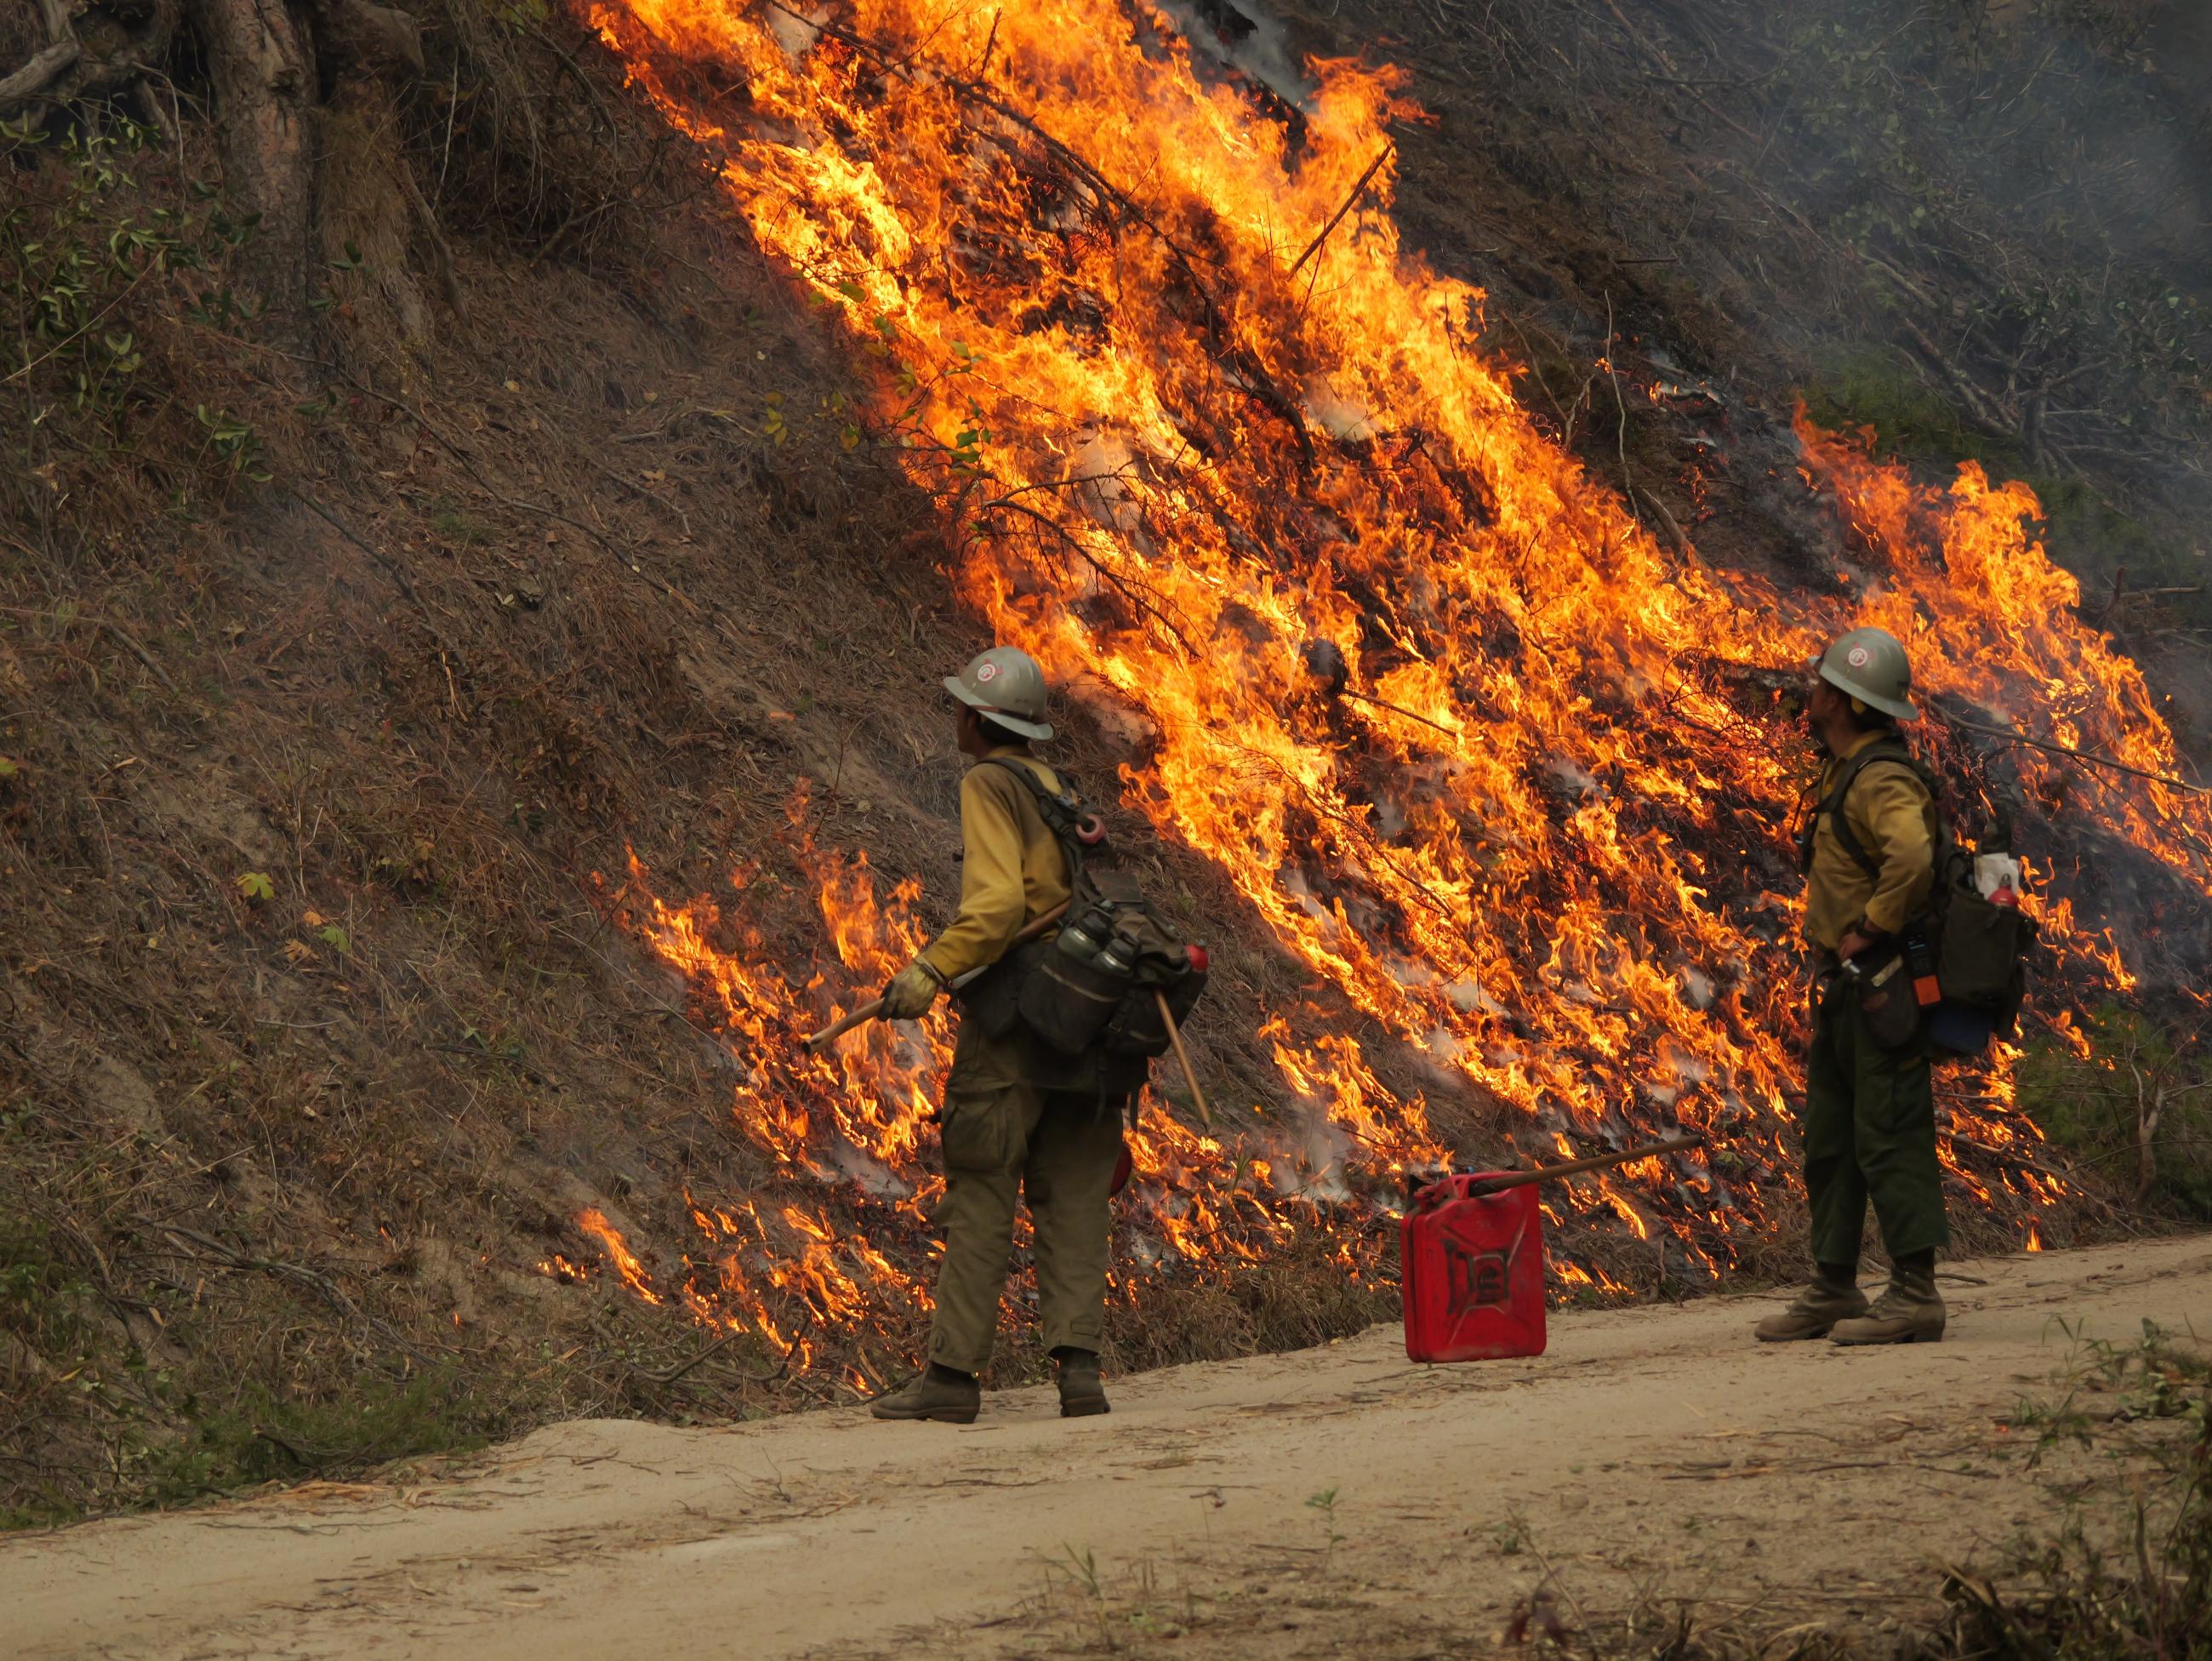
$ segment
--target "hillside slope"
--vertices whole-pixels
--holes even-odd
[[[322,112],[313,304],[295,319],[252,301],[256,228],[238,214],[189,42],[177,52],[173,104],[52,109],[3,142],[20,193],[0,255],[16,307],[0,598],[0,1511],[26,1520],[365,1465],[575,1415],[720,1417],[830,1401],[901,1364],[910,1330],[823,1331],[817,1366],[789,1371],[758,1336],[710,1348],[684,1308],[634,1295],[612,1235],[663,1294],[696,1247],[695,1209],[781,1195],[798,1180],[731,1122],[735,1060],[700,995],[617,925],[644,885],[672,903],[749,881],[720,942],[846,984],[816,897],[827,875],[917,873],[928,916],[954,891],[956,769],[929,689],[986,637],[951,598],[941,518],[900,465],[895,434],[859,416],[872,373],[728,214],[700,155],[661,127],[577,19],[453,0],[416,7],[428,60],[397,92],[342,82]],[[1796,325],[1830,297],[1636,262],[1760,259],[1759,226],[1655,255],[1650,228],[1741,135],[1670,125],[1650,89],[1650,43],[1592,45],[1565,88],[1496,56],[1445,6],[1406,51],[1438,124],[1404,125],[1407,227],[1440,268],[1489,285],[1531,410],[1637,508],[1723,563],[1789,581],[1832,581],[1841,541],[1795,492],[1787,411],[1821,346]],[[1299,1131],[1267,1020],[1289,1008],[1360,1040],[1382,1088],[1429,1092],[1437,1133],[1466,1155],[1499,1158],[1514,1129],[1494,1102],[1455,1089],[1284,952],[1212,864],[1167,844],[1162,873],[1216,943],[1214,987],[1193,1036],[1216,1097]],[[1240,1272],[1165,1275],[1116,1305],[1112,1340],[1124,1367],[1321,1341],[1389,1311],[1389,1287],[1345,1275],[1337,1243],[1313,1230]],[[2103,429],[2040,446],[2118,505],[2082,513],[2173,563],[2192,484],[2098,456]],[[2189,364],[2160,359],[2084,401],[2156,408],[2160,456],[2187,452]],[[2149,594],[2105,607],[2165,664],[2179,703],[2203,696],[2178,599]],[[1620,403],[1595,359],[1631,368],[1638,386],[1682,371],[1734,384],[1686,417]],[[1079,702],[1067,754],[1102,797],[1142,739]],[[1401,53],[1407,23],[1346,10],[1293,19],[1305,48]],[[1617,1227],[1589,1248],[1624,1285],[1681,1291],[1690,1281]],[[2061,1232],[2111,1223],[2095,1172],[2049,1220]],[[1388,1221],[1352,1206],[1341,1227],[1374,1264],[1388,1257]],[[1795,1260],[1786,1221],[1741,1269],[1787,1275]],[[1563,54],[1528,20],[1519,50]],[[834,1313],[835,1285],[787,1296]],[[2189,270],[2188,242],[2143,257]],[[1967,1212],[1970,1240],[2013,1238]]]

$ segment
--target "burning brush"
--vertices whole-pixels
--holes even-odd
[[[1682,1124],[1729,1130],[1725,1151],[1689,1179],[1639,1167],[1581,1187],[1551,1245],[1556,1274],[1719,1276],[1790,1198],[1801,1001],[1783,826],[1806,781],[1771,691],[1742,672],[1807,660],[1841,609],[1658,547],[1626,506],[1547,439],[1514,399],[1515,366],[1484,355],[1481,295],[1402,250],[1390,213],[1399,77],[1351,61],[1316,64],[1296,126],[1179,46],[1163,15],[1106,0],[953,14],[910,0],[865,0],[815,15],[731,0],[584,0],[595,28],[672,128],[706,150],[732,216],[852,339],[878,440],[945,509],[956,593],[997,638],[1030,648],[1058,680],[1100,683],[1158,738],[1124,776],[1123,801],[1225,876],[1251,917],[1342,1009],[1293,1039],[1277,1017],[1255,1043],[1326,1140],[1386,1171],[1446,1157],[1424,1096],[1385,1087],[1365,1050],[1381,1035],[1435,1081],[1517,1115],[1569,1159]],[[2077,616],[2078,588],[2031,538],[2034,497],[1969,468],[1942,491],[1801,426],[1807,489],[1831,495],[1874,578],[1849,609],[1909,642],[1924,689],[1966,699],[2011,731],[2150,774],[2075,774],[2063,756],[2019,751],[2024,844],[2044,867],[2048,1013],[2064,1042],[2063,1004],[2185,970],[2158,940],[2118,933],[2114,858],[2058,867],[2056,850],[2115,848],[2158,875],[2172,913],[2212,917],[2212,823],[2136,666]],[[805,1047],[842,985],[879,984],[914,941],[913,889],[884,905],[868,880],[875,934],[838,922],[841,962],[817,985],[745,946],[713,949],[692,910],[653,903],[633,922],[725,1019],[741,1075],[735,1117],[804,1191],[787,1218],[701,1203],[715,1244],[688,1293],[704,1318],[868,1332],[891,1325],[926,1248],[921,1126],[942,1041],[872,1027],[830,1054]],[[1292,1181],[1279,1149],[1240,1159],[1163,1115],[1140,1141],[1122,1260],[1151,1273],[1215,1275],[1320,1228],[1374,1274],[1375,1215]],[[1942,1154],[1959,1193],[2024,1233],[2062,1197],[2000,1068],[1951,1100]],[[856,895],[858,860],[832,863],[824,910]],[[1383,715],[1348,734],[1343,703]]]

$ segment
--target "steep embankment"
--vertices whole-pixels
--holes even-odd
[[[575,20],[459,1],[419,8],[428,64],[393,91],[342,80],[319,117],[312,308],[257,314],[243,263],[256,247],[201,109],[181,101],[134,137],[104,105],[68,150],[68,110],[46,110],[47,142],[6,138],[19,207],[0,248],[16,319],[0,617],[0,1505],[29,1517],[320,1471],[576,1413],[699,1416],[827,1400],[905,1349],[910,1304],[878,1288],[864,1343],[848,1318],[876,1267],[849,1239],[777,1236],[778,1295],[837,1338],[788,1372],[757,1334],[707,1352],[682,1308],[638,1299],[577,1217],[595,1210],[627,1238],[664,1293],[700,1237],[692,1214],[804,1180],[729,1123],[743,1060],[705,1029],[721,1013],[612,926],[633,848],[662,896],[746,894],[709,939],[804,982],[832,958],[814,891],[859,849],[887,876],[920,873],[929,915],[951,894],[953,774],[927,688],[984,636],[949,596],[941,516],[898,464],[896,428],[861,411],[878,370],[750,243],[693,149],[644,113]],[[1803,272],[1842,270],[1818,237],[1759,224],[1743,203],[1797,185],[1719,168],[1742,139],[1668,47],[1656,92],[1650,42],[1537,8],[1497,54],[1448,12],[1405,46],[1440,125],[1401,125],[1408,239],[1494,294],[1487,345],[1534,364],[1524,401],[1672,544],[1684,526],[1711,558],[1779,580],[1835,583],[1844,543],[1795,486],[1786,411],[1813,353],[1801,319],[1846,311],[1823,286],[1749,277],[1783,240]],[[1494,1153],[1503,1127],[1282,949],[1214,865],[1170,843],[1164,875],[1215,937],[1216,985],[1194,1037],[1217,1096],[1304,1131],[1265,1019],[1285,1007],[1362,1041],[1380,1092],[1429,1103],[1441,1139]],[[1310,1228],[1235,1275],[1165,1275],[1115,1314],[1125,1366],[1234,1353],[1349,1332],[1387,1306]],[[1070,753],[1101,791],[1144,734],[1077,714]],[[1683,1275],[1614,1220],[1591,1262],[1641,1286]],[[2062,420],[2041,442],[2115,494],[2140,485]],[[2149,644],[2174,620],[2155,598],[2105,610]],[[1307,46],[1362,47],[1351,17],[1308,20]],[[2068,397],[2106,412],[2138,396],[2132,380]],[[209,94],[188,42],[167,62],[189,94]],[[1939,249],[1913,280],[1942,301],[1954,279]],[[1754,1248],[1791,1261],[1786,1207]],[[1635,399],[1686,363],[1701,388]],[[904,1273],[927,1262],[919,1223],[899,1239]],[[1677,206],[1683,246],[1652,236]]]

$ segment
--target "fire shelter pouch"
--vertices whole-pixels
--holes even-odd
[[[1863,971],[1858,983],[1860,1007],[1869,1037],[1881,1048],[1893,1050],[1906,1048],[1916,1041],[1920,1032],[1922,1014],[1902,953],[1876,969]]]
[[[1031,960],[1029,954],[1048,948],[1048,942],[1031,942],[1008,953],[956,993],[963,1012],[963,1023],[970,1023],[985,1037],[994,1040],[1006,1038],[1021,1023],[1020,993],[1026,977],[1024,970]]]

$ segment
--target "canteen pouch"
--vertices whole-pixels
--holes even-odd
[[[1019,1018],[1049,1049],[1066,1056],[1079,1056],[1092,1048],[1127,995],[1133,979],[1133,972],[1118,971],[1094,958],[1086,960],[1059,949],[1056,941],[1021,967],[1016,1001]]]

